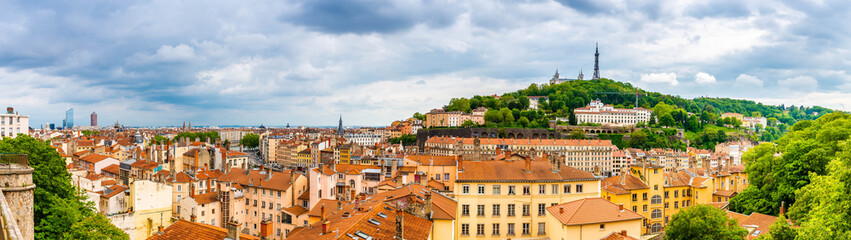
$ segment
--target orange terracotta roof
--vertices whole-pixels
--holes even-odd
[[[518,181],[592,181],[597,179],[591,173],[579,170],[565,165],[561,165],[558,172],[553,172],[551,165],[548,161],[538,160],[531,161],[531,171],[527,172],[525,168],[525,161],[503,161],[463,161],[461,172],[457,173],[457,177],[456,182],[469,182],[473,181],[478,182]]]
[[[714,196],[731,197],[735,196],[736,193],[732,191],[722,190],[716,190],[713,194]]]
[[[457,161],[455,156],[448,156],[426,155],[406,155],[405,158],[416,162],[424,166],[434,165],[435,166],[457,166]]]
[[[315,168],[311,170],[317,173],[321,173],[325,175],[330,176],[336,174],[337,172],[326,165],[322,165],[322,167],[320,168]]]
[[[308,210],[303,207],[299,205],[296,205],[288,208],[284,208],[283,211],[287,212],[293,215],[298,216],[302,215],[308,212]]]
[[[102,169],[103,172],[107,172],[115,175],[119,175],[119,165],[117,164],[113,164],[108,166]]]
[[[638,239],[625,235],[621,235],[623,234],[616,232],[614,232],[601,239],[602,240],[638,240]]]
[[[631,174],[620,174],[622,175],[606,178],[601,181],[601,190],[609,192],[615,194],[619,195],[624,194],[629,194],[631,190],[648,189],[649,187],[642,181],[638,178]]]
[[[216,202],[218,201],[217,197],[218,192],[211,192],[207,193],[194,195],[193,199],[199,204],[205,204],[209,203]]]
[[[456,201],[450,198],[438,193],[431,193],[432,205],[432,219],[441,219],[452,220],[456,219],[457,203]]]
[[[309,211],[308,215],[311,216],[319,217],[321,214],[321,206],[325,205],[326,209],[326,215],[328,210],[331,210],[328,208],[331,208],[336,209],[336,208],[341,201],[330,199],[320,199],[314,207]]]
[[[317,240],[344,238],[349,238],[345,236],[360,236],[365,235],[375,239],[392,239],[396,231],[396,227],[395,223],[397,214],[402,214],[403,222],[403,239],[422,240],[428,239],[432,226],[432,222],[427,219],[423,218],[404,212],[397,212],[390,204],[380,203],[370,208],[368,208],[363,211],[357,211],[357,209],[347,207],[342,210],[336,210],[334,214],[327,215],[330,210],[326,207],[326,218],[330,225],[330,229],[335,229],[332,231],[339,231],[339,234],[322,234],[322,221],[315,223],[309,228],[300,228],[291,232],[287,239],[302,239]],[[349,213],[347,217],[343,217],[346,211]]]
[[[180,172],[176,174],[175,175],[173,179],[171,179],[171,182],[176,183],[187,183],[192,181],[192,177],[191,177],[187,174],[184,172]]]
[[[143,168],[141,169],[151,170],[157,167],[159,164],[155,162],[151,162],[142,160],[138,161],[136,161],[130,165],[132,166],[130,167]]]
[[[107,198],[107,199],[112,197],[128,189],[130,189],[126,187],[121,185],[114,185],[108,189],[112,190],[111,191],[110,193],[105,195],[101,195],[101,197]]]
[[[98,154],[89,154],[79,159],[82,161],[88,162],[93,164],[107,159],[111,157],[107,156],[106,156]]]
[[[625,208],[621,211],[619,205],[602,198],[586,198],[548,207],[547,210],[564,225],[578,225],[600,223],[623,221],[643,219],[644,217]]]
[[[227,229],[210,225],[192,222],[181,219],[164,229],[163,233],[155,233],[146,239],[149,240],[168,240],[181,239],[204,240],[223,240],[227,235]],[[239,239],[248,240],[258,240],[261,238],[245,234],[241,234]]]

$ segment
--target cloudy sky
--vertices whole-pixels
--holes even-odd
[[[688,97],[713,96],[751,99],[771,104],[818,105],[851,111],[851,57],[851,4],[846,1],[695,1],[541,0],[519,1],[366,1],[362,0],[254,1],[165,1],[0,1],[0,105],[14,106],[18,111],[31,116],[31,127],[39,127],[46,122],[61,123],[66,108],[74,107],[76,125],[88,124],[88,114],[96,110],[102,126],[117,121],[130,125],[180,125],[185,120],[197,125],[239,124],[244,125],[334,125],[341,114],[347,125],[380,125],[446,104],[453,97],[501,93],[548,81],[557,67],[563,76],[573,77],[582,69],[587,77],[592,75],[594,44],[600,43],[602,76],[631,83],[645,89]]]

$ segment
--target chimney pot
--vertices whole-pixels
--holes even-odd
[[[158,232],[156,233],[160,234],[160,235],[164,233],[164,228],[161,224],[159,227],[158,225]]]
[[[564,208],[563,207],[559,207],[559,213],[562,214],[564,213]]]
[[[619,204],[619,211],[623,211],[624,210],[623,205],[624,204]]]

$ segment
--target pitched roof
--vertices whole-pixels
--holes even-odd
[[[432,222],[427,219],[404,212],[397,212],[391,205],[384,203],[380,203],[370,208],[364,210],[366,211],[358,211],[352,207],[352,204],[341,210],[332,211],[330,215],[326,207],[326,219],[330,224],[329,228],[340,232],[329,234],[322,234],[322,221],[315,223],[309,228],[299,228],[293,231],[289,234],[287,239],[305,239],[316,240],[346,238],[346,236],[355,236],[359,237],[368,236],[374,239],[393,239],[396,232],[396,218],[397,214],[401,214],[403,219],[403,238],[408,239],[415,240],[419,239],[423,240],[428,239],[432,228]]]
[[[334,168],[335,168],[337,173],[343,173],[348,174],[357,175],[361,174],[362,171],[366,169],[373,169],[380,170],[381,168],[377,166],[369,165],[364,165],[344,164],[336,164]]]
[[[649,188],[645,183],[638,178],[631,174],[620,174],[622,175],[606,178],[601,181],[601,190],[620,195],[623,194],[629,194],[631,190],[645,189]]]
[[[288,208],[284,208],[283,211],[290,213],[293,215],[298,216],[302,215],[308,212],[308,210],[300,205],[295,205],[293,206]]]
[[[216,202],[218,201],[217,196],[218,196],[218,192],[211,192],[207,193],[194,195],[193,199],[199,204],[205,204],[209,203]]]
[[[103,168],[102,171],[105,172],[111,173],[117,175],[119,175],[119,165],[117,164],[113,164]]]
[[[456,201],[450,198],[438,193],[431,193],[432,205],[432,219],[441,219],[452,220],[456,219],[457,203]]]
[[[94,164],[112,157],[98,154],[90,154],[80,158],[81,161],[89,162]]]
[[[128,189],[130,189],[126,187],[121,185],[114,185],[107,189],[110,189],[110,193],[102,195],[102,197],[107,198],[107,199],[112,197]]]
[[[215,226],[192,222],[180,219],[164,229],[163,233],[155,233],[146,239],[149,240],[165,240],[182,239],[205,240],[223,240],[227,235],[227,229]],[[241,234],[239,239],[250,240],[258,240],[261,238],[245,234]]]
[[[632,220],[643,219],[644,217],[625,208],[621,209],[619,205],[602,198],[585,198],[549,207],[547,209],[550,213],[564,225],[576,225],[611,222]]]
[[[593,174],[571,167],[561,164],[558,172],[553,172],[549,161],[535,160],[531,160],[531,169],[528,173],[525,167],[525,161],[498,161],[462,161],[462,171],[457,174],[456,182],[475,181],[491,182],[504,181],[585,181],[597,180]]]
[[[624,235],[618,232],[612,232],[612,233],[605,237],[600,240],[638,240],[638,239],[631,237],[627,235]]]

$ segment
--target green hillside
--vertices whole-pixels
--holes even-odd
[[[662,147],[683,148],[684,144],[671,141],[669,133],[677,133],[673,131],[664,131],[660,129],[677,128],[684,129],[692,145],[701,148],[710,148],[720,141],[737,136],[749,137],[753,140],[772,141],[780,137],[794,123],[801,120],[811,120],[833,111],[824,107],[784,106],[767,105],[748,100],[721,98],[703,98],[687,99],[677,96],[642,90],[630,84],[607,79],[572,81],[554,85],[533,83],[529,87],[497,96],[474,96],[470,98],[454,98],[442,108],[448,111],[461,111],[468,112],[479,107],[487,107],[485,127],[549,128],[549,120],[560,118],[568,120],[564,124],[576,124],[572,109],[587,105],[592,100],[598,99],[619,108],[632,108],[635,104],[635,92],[642,94],[638,100],[638,107],[652,109],[659,122],[651,121],[643,136],[654,141],[612,141],[619,143],[619,147],[636,147],[641,148]],[[738,128],[739,123],[734,120],[720,118],[721,113],[732,112],[754,117],[760,116],[768,118],[768,126],[762,126],[754,131],[748,131]],[[528,96],[546,96],[549,101],[540,100],[538,110],[528,110],[529,102]],[[423,115],[417,112],[414,116],[423,120]],[[623,136],[601,136],[601,138],[617,138]],[[605,94],[600,92],[616,92],[625,94]],[[469,121],[462,126],[474,126]]]

